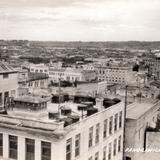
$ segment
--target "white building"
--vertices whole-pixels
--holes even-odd
[[[3,108],[4,106],[5,101],[6,103],[7,98],[16,96],[17,94],[18,82],[17,71],[15,70],[6,63],[4,62],[0,62],[0,108]]]
[[[30,64],[29,68],[30,72],[38,73],[42,73],[49,74],[49,71],[48,66],[47,66],[44,64]]]
[[[145,148],[146,139],[145,134],[147,128],[150,127],[154,127],[156,126],[158,111],[160,107],[160,102],[151,100],[150,101],[138,103],[134,103],[127,106],[127,111],[126,116],[127,120],[126,120],[125,139],[125,151],[126,149],[125,155],[125,159],[128,160],[135,160],[139,159],[140,156],[143,156],[144,153],[142,152]]]
[[[84,71],[80,69],[69,68],[69,67],[67,68],[57,69],[50,67],[49,72],[49,76],[51,80],[58,82],[59,80],[59,79],[73,82],[76,81],[87,81],[89,82],[96,79],[96,73],[93,71]]]
[[[106,108],[102,105],[104,99],[97,99],[96,107],[95,105],[94,110],[95,112],[90,115],[84,115],[83,118],[78,116],[82,113],[77,110],[77,106],[70,103],[63,104],[63,108],[65,112],[62,113],[62,106],[61,109],[61,117],[57,116],[58,112],[50,111],[49,117],[44,105],[37,105],[36,112],[34,110],[34,105],[28,110],[27,108],[23,108],[23,110],[15,108],[15,107],[8,111],[8,115],[0,114],[0,121],[4,123],[0,123],[0,156],[7,159],[7,158],[21,160],[76,160],[74,159],[83,160],[122,160],[123,140],[123,129],[124,121],[123,117],[124,113],[124,104],[120,103]],[[51,108],[54,109],[57,104],[51,104]],[[72,120],[76,120],[75,122]]]

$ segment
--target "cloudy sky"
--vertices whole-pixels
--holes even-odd
[[[110,41],[143,40],[147,40],[151,41],[156,40],[160,40],[160,0],[0,0],[0,39],[25,39],[32,40],[75,41]]]

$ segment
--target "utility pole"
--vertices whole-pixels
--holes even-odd
[[[126,120],[126,116],[127,102],[127,93],[128,85],[126,85],[125,88],[125,96],[124,109],[124,120],[123,133],[123,160],[125,160],[125,155],[124,157],[125,153],[125,134]]]
[[[58,92],[58,97],[59,95],[58,99],[59,97],[58,102],[58,113],[59,119],[61,114],[60,108],[61,98],[60,99],[61,86],[61,78],[59,78]]]

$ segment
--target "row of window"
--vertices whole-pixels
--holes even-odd
[[[66,143],[66,160],[71,160],[72,158],[72,138],[71,138],[67,140]],[[76,157],[80,156],[80,145],[81,135],[79,134],[78,133],[75,137],[75,145],[74,143],[75,147],[75,155],[74,156]]]
[[[117,130],[122,128],[122,111],[120,111],[119,114],[117,112],[113,117],[112,115],[109,119],[105,119],[103,123],[103,138],[106,138],[107,137],[107,133],[109,133],[109,135],[112,135],[114,131],[115,133]],[[88,146],[89,148],[93,146],[93,132],[94,128],[93,126],[89,128],[89,135]],[[96,124],[95,137],[95,144],[99,143],[100,131],[100,123],[98,123]],[[109,124],[109,128],[108,126]]]
[[[37,72],[43,73],[43,72],[47,73],[47,70],[43,70],[39,69],[41,70],[35,69],[36,70],[32,69],[30,70],[33,72],[39,73]]]
[[[44,87],[44,85],[45,81],[43,80],[42,79],[39,83],[39,81],[29,82],[28,87],[29,85],[29,87],[34,85],[34,87],[39,87],[40,84],[40,87]]]
[[[102,157],[103,156],[102,160],[111,160],[112,158],[112,157],[116,156],[120,151],[121,153],[122,147],[122,136],[119,136],[118,139],[113,139],[115,140],[107,145],[109,146],[105,146],[103,149],[103,153]],[[96,152],[94,158],[92,157],[94,156],[91,156],[87,159],[90,160],[99,160],[99,152]],[[108,148],[108,152],[107,150]]]
[[[106,78],[102,77],[104,78],[100,77],[99,76],[99,80],[105,80],[109,82],[125,82],[125,79],[124,78],[122,79],[119,78],[119,80],[117,79]]]
[[[121,127],[122,129],[122,111],[120,111],[119,114],[117,113],[113,116],[112,116],[108,119],[105,119],[103,123],[103,138],[105,138],[107,137],[108,125],[108,121],[109,119],[109,135],[113,134],[113,129],[114,131],[114,132],[118,130],[118,126],[120,130]],[[72,138],[69,138],[66,142],[66,160],[71,160],[72,154]],[[80,140],[81,135],[79,134],[78,133],[75,137],[75,153],[75,157],[79,156],[80,154]],[[97,123],[95,127],[95,144],[98,144],[100,139],[100,123]],[[93,134],[94,128],[93,126],[89,128],[88,147],[89,148],[93,146]],[[119,147],[118,152],[120,152],[121,140],[121,135],[119,138]],[[115,147],[117,146],[117,140],[115,140],[114,148]],[[116,155],[116,151],[114,151],[114,155]],[[97,154],[96,158],[98,156]]]
[[[115,73],[113,72],[118,73],[116,72],[121,73],[125,73],[127,71],[117,70],[99,70],[99,74],[104,74],[108,72],[110,72]]]
[[[102,76],[104,77],[98,77],[101,78],[105,78],[109,80],[125,80],[125,78],[123,77],[106,77]]]
[[[18,138],[17,136],[9,135],[8,139],[9,143],[9,153],[8,157],[12,159],[17,159],[18,157]],[[25,141],[25,160],[35,160],[35,140],[26,138]],[[47,142],[41,141],[41,160],[51,160],[51,143]],[[6,143],[4,142],[3,141],[3,135],[4,134],[0,133],[0,156],[3,156],[3,143]]]

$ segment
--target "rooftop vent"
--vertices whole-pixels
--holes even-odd
[[[49,112],[48,115],[49,119],[58,119],[59,117],[59,113],[57,112]]]

